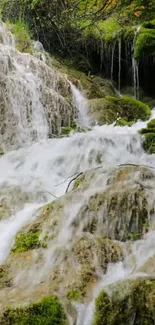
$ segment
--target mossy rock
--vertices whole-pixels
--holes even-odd
[[[62,127],[61,130],[61,135],[65,135],[65,136],[70,134],[70,133],[75,131],[72,127],[68,126],[64,127]]]
[[[100,125],[105,124],[110,124],[116,121],[117,117],[118,117],[116,108],[115,107],[108,99],[104,98],[99,98],[101,99],[93,99],[88,101],[89,113],[92,119],[97,121]]]
[[[117,126],[118,125],[126,125],[130,126],[131,125],[139,119],[142,120],[147,120],[151,114],[151,110],[149,106],[141,102],[130,97],[125,96],[123,97],[115,97],[107,96],[106,98],[98,99],[96,99],[89,101],[90,114],[92,117],[97,119],[97,121],[101,124],[110,124],[116,121]]]
[[[148,153],[151,154],[155,154],[155,133],[151,133],[153,132],[150,133],[146,133],[144,137],[143,146],[144,150]]]
[[[33,324],[33,325],[37,324],[44,325],[67,325],[68,323],[63,307],[59,300],[56,296],[48,296],[50,297],[45,297],[39,302],[33,303],[29,305],[25,306],[20,306],[15,308],[11,307],[7,307],[1,314],[0,319],[0,324],[3,325],[11,325],[9,324],[16,325],[28,325]]]
[[[80,301],[82,299],[81,292],[79,290],[75,289],[70,289],[69,291],[68,289],[67,295],[67,299],[71,301]]]
[[[147,128],[152,129],[152,128],[155,129],[155,119],[153,119],[147,123]]]
[[[12,279],[10,273],[10,268],[8,264],[2,264],[4,265],[0,265],[0,289],[2,289],[6,287],[10,287],[12,284]]]
[[[2,148],[0,148],[0,156],[4,155],[4,152]]]
[[[38,231],[38,223],[36,227],[35,228],[35,223],[33,228],[32,226],[31,228],[28,232],[19,234],[16,236],[15,243],[12,249],[13,254],[14,253],[16,253],[27,252],[25,251],[36,249],[40,247],[46,248],[47,246],[46,242],[46,238],[42,242],[40,239],[40,231]]]
[[[147,127],[145,128],[141,128],[143,129],[139,130],[139,133],[143,135],[143,147],[145,151],[149,154],[154,154],[155,152],[155,119],[153,119],[147,123]]]
[[[155,297],[155,280],[147,279],[138,279],[136,280],[131,280],[125,283],[121,283],[114,288],[111,287],[112,292],[109,297],[105,290],[101,292],[96,300],[95,307],[95,314],[94,318],[93,325],[117,325],[115,324],[124,325],[128,324],[137,325],[147,324],[150,325],[154,325],[154,319]]]
[[[136,121],[128,121],[122,118],[118,118],[116,121],[115,125],[118,126],[129,126],[129,127],[133,125],[135,122]]]
[[[137,61],[138,60],[143,56],[141,55],[147,55],[154,54],[155,52],[155,29],[147,28],[142,27],[137,37],[135,47],[134,53],[134,57]]]
[[[89,98],[89,99],[94,98],[101,98],[105,97],[103,95],[103,92],[105,96],[117,96],[117,94],[111,81],[101,78],[103,77],[95,76],[91,76],[91,80],[92,80],[94,85],[100,90],[100,96],[92,96],[92,94]]]
[[[143,129],[139,130],[139,133],[143,135],[144,133],[144,135],[148,133],[150,134],[151,133],[155,133],[155,128],[151,127],[153,128],[141,128]]]
[[[128,121],[128,122],[133,121],[137,121],[138,119],[146,121],[144,120],[146,120],[150,117],[151,111],[150,107],[140,101],[134,99],[130,97],[124,96],[119,98],[111,97],[107,97],[108,100],[115,105],[117,110],[121,117]]]
[[[75,227],[79,227],[81,222],[83,226],[82,230],[87,233],[88,232],[92,234],[99,234],[104,237],[109,237],[107,238],[123,241],[140,239],[144,233],[148,231],[150,223],[150,212],[152,214],[155,208],[155,203],[152,191],[147,192],[147,188],[153,189],[153,184],[155,177],[153,170],[144,167],[134,166],[127,166],[111,171],[107,180],[107,187],[103,191],[101,190],[90,196],[86,203],[81,208],[78,213],[76,220],[74,221]],[[92,176],[89,182],[86,177],[86,181],[90,187],[94,180]],[[98,168],[98,178],[101,172],[100,181],[102,178],[102,170]],[[146,230],[145,226],[148,221],[149,224]]]
[[[67,75],[69,80],[78,88],[83,88],[85,92],[88,99],[103,98],[106,96],[115,96],[116,92],[112,84],[109,80],[104,79],[101,77],[92,75],[90,76],[86,75],[85,73],[78,70],[75,67],[68,65],[66,61],[60,61],[60,59],[52,57],[50,57],[50,55],[46,53],[47,60],[47,64],[51,67],[53,68],[53,66],[58,70]],[[70,92],[67,98],[67,102],[69,99],[69,104],[71,99]],[[67,94],[65,94],[66,98]],[[60,89],[62,88],[61,86]]]
[[[15,36],[16,47],[19,51],[29,53],[33,54],[32,53],[32,43],[30,35],[30,29],[29,31],[28,26],[22,21],[20,20],[14,24],[8,24],[8,27]]]

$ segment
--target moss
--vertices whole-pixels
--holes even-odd
[[[109,185],[105,191],[97,193],[90,197],[87,204],[79,211],[79,218],[85,220],[83,231],[90,231],[91,227],[91,223],[94,219],[96,223],[95,226],[94,233],[102,233],[103,236],[108,238],[113,239],[124,241],[131,239],[131,235],[136,237],[136,235],[141,236],[143,232],[143,227],[145,223],[149,217],[149,205],[145,191],[145,190],[138,186],[134,188],[131,184],[131,179],[134,179],[135,175],[133,171],[122,170],[116,176],[115,174],[113,179],[108,180]],[[140,178],[140,184],[141,182],[141,175]],[[124,183],[122,188],[122,182]]]
[[[40,302],[33,303],[29,305],[23,307],[19,307],[15,308],[7,307],[2,314],[0,318],[0,324],[3,325],[10,325],[8,324],[17,325],[27,325],[31,324],[35,325],[39,324],[50,325],[50,324],[55,325],[66,325],[68,324],[67,319],[62,306],[57,297],[55,296],[44,297]]]
[[[5,265],[0,265],[0,289],[7,287],[10,287],[12,285],[12,281],[10,273],[10,269],[8,264],[3,264]]]
[[[131,126],[133,123],[139,119],[142,120],[147,120],[151,114],[151,110],[149,106],[141,102],[130,97],[125,96],[121,97],[106,96],[106,98],[98,99],[94,99],[89,101],[89,107],[90,113],[93,118],[97,119],[100,124],[110,124],[116,121],[116,125],[124,126],[125,125]]]
[[[140,131],[139,129],[139,133],[142,134],[151,133],[155,133],[155,128],[142,128]]]
[[[32,44],[30,36],[30,33],[28,28],[23,21],[19,21],[15,24],[10,26],[12,33],[15,35],[16,47],[19,51],[23,52],[32,53]]]
[[[0,199],[0,220],[3,218],[8,217],[11,213],[10,207],[6,201],[7,200],[2,199],[1,201]]]
[[[1,147],[0,149],[0,155],[1,157],[4,153],[3,149]]]
[[[146,151],[150,154],[154,154],[155,152],[155,133],[151,133],[153,132],[149,133],[146,133],[145,136],[143,143],[143,147],[145,151]]]
[[[147,128],[151,128],[149,129],[154,128],[155,130],[155,119],[152,119],[152,120],[148,122],[147,127]]]
[[[128,40],[133,42],[133,41],[135,34],[135,30],[136,30],[138,26],[135,27],[135,26],[130,27],[132,26],[128,26],[124,28],[123,31],[123,36],[124,40]]]
[[[136,121],[139,119],[143,120],[147,120],[149,117],[151,113],[151,110],[149,106],[145,104],[140,101],[134,99],[130,97],[124,96],[119,98],[113,97],[107,96],[109,97],[106,97],[109,101],[115,105],[116,105],[116,108],[121,117],[130,122],[131,121]]]
[[[68,135],[75,130],[71,127],[69,126],[65,126],[67,127],[62,127],[61,130],[61,135]]]
[[[18,253],[23,252],[34,249],[41,247],[44,247],[45,249],[46,245],[45,240],[41,241],[39,239],[40,234],[37,230],[37,232],[30,231],[27,233],[23,233],[16,236],[15,244],[12,250],[13,253]]]
[[[76,289],[70,289],[69,291],[68,289],[67,296],[68,300],[73,301],[77,301],[82,299],[81,293]]]
[[[81,189],[79,188],[83,189],[87,187],[88,185],[87,179],[85,175],[86,174],[83,174],[78,177],[77,178],[74,183],[74,185],[73,189]]]
[[[98,40],[102,39],[106,42],[112,41],[114,39],[120,34],[122,28],[118,21],[115,17],[111,17],[105,20],[98,20],[95,25],[93,23],[93,25],[87,22],[85,25],[85,27],[83,33],[84,37],[88,37],[91,36]]]
[[[140,324],[150,325],[154,325],[154,317],[155,295],[155,281],[147,279],[143,279],[139,280],[133,280],[132,282],[120,284],[115,287],[117,288],[112,288],[112,294],[110,298],[105,291],[102,291],[96,300],[96,304],[94,320],[93,325],[113,325],[117,324],[122,325],[127,324],[142,325]]]
[[[146,152],[150,154],[154,154],[155,152],[155,119],[152,119],[151,121],[147,123],[147,128],[143,128],[140,130],[139,131],[140,134],[144,135],[143,142],[143,147]]]
[[[114,125],[121,126],[131,126],[136,122],[134,121],[129,121],[131,122],[124,120],[126,119],[120,118],[116,121],[116,124]]]
[[[91,263],[92,256],[91,245],[91,244],[88,238],[87,237],[84,237],[80,238],[78,242],[76,244],[74,248],[74,252],[76,256],[78,261],[80,264],[84,264],[87,263],[87,264]]]
[[[100,265],[104,272],[106,272],[108,263],[113,263],[117,262],[121,259],[122,255],[122,252],[120,246],[111,240],[107,238],[102,237],[98,237],[97,240],[97,253],[99,261],[99,265]]]
[[[141,55],[149,55],[155,53],[155,29],[143,28],[141,28],[141,30],[137,38],[134,53],[134,57],[137,61],[138,60],[143,56]]]

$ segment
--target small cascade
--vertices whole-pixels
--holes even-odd
[[[15,49],[14,43],[14,38],[9,30],[7,30],[5,24],[0,24],[0,68],[1,84],[0,99],[1,103],[0,112],[0,141],[1,145],[4,149],[8,149],[10,147],[16,148],[20,146],[29,145],[36,141],[44,140],[53,134],[60,134],[62,125],[64,126],[69,125],[74,117],[74,111],[72,105],[69,104],[66,98],[72,96],[69,83],[66,79],[65,76],[52,67],[47,66],[45,62],[29,54],[20,52]]]
[[[139,63],[137,61],[134,57],[134,51],[137,37],[139,32],[141,28],[141,26],[138,26],[137,30],[135,31],[135,35],[133,40],[132,51],[132,63],[133,79],[134,95],[135,99],[139,99],[139,66],[138,68]]]
[[[82,91],[79,90],[76,86],[71,83],[70,83],[73,96],[73,103],[77,109],[78,120],[80,124],[84,126],[88,126],[90,125],[87,111],[88,111],[87,103],[87,99],[84,95]]]

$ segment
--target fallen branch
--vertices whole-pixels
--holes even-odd
[[[41,191],[37,193],[39,194],[43,194],[47,193],[54,197],[54,198],[58,199],[59,198],[50,192],[48,191]]]
[[[68,176],[65,180],[60,183],[54,186],[57,187],[63,184],[68,180],[69,180],[69,178],[73,177],[78,174],[80,173],[77,172],[72,175]]]
[[[87,170],[83,172],[72,174],[74,175],[69,176],[63,181],[60,183],[54,186],[57,187],[61,185],[71,178],[72,177],[73,177],[68,184],[66,189],[65,193],[67,193],[72,182],[74,181],[81,175],[85,172],[89,172],[90,171],[99,169],[105,167],[105,165],[102,165],[95,167]],[[120,164],[115,168],[117,169],[119,167],[131,166],[136,167],[143,167],[153,169],[155,169],[155,167],[144,165],[137,164],[127,163],[129,164],[125,163],[127,164]],[[139,184],[141,186],[145,187],[145,186],[137,182],[137,184]],[[147,187],[145,188],[149,188],[151,187]],[[51,195],[53,194],[49,192]],[[56,196],[55,198],[57,198]]]
[[[69,182],[67,188],[66,187],[66,192],[64,193],[67,193],[69,189],[71,183],[76,180],[79,176],[83,174],[85,172],[81,172]]]
[[[146,165],[134,164],[130,163],[132,164],[128,163],[130,164],[123,164],[117,165],[121,167],[129,166],[140,167],[144,167],[152,169],[155,169],[155,167],[150,166]]]
[[[137,184],[142,188],[146,189],[150,189],[150,190],[155,188],[151,187],[152,186],[147,186],[137,181],[134,182]]]

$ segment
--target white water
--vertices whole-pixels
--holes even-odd
[[[84,126],[89,126],[90,122],[89,124],[88,111],[87,99],[82,92],[71,83],[70,82],[73,95],[73,102],[77,108],[78,114],[78,119],[80,124]]]
[[[106,172],[111,167],[115,167],[121,164],[129,163],[144,164],[155,167],[155,155],[149,156],[143,151],[141,144],[141,137],[137,132],[140,128],[145,127],[147,122],[143,122],[139,121],[131,127],[114,127],[113,125],[107,126],[96,126],[89,132],[71,135],[70,137],[58,139],[47,139],[47,122],[44,107],[38,99],[39,91],[36,83],[41,82],[32,74],[29,64],[26,68],[15,60],[14,66],[22,85],[19,89],[19,93],[13,91],[12,84],[10,84],[9,98],[15,114],[18,119],[18,134],[22,141],[27,143],[27,147],[17,149],[9,152],[0,158],[0,189],[14,189],[17,185],[24,191],[28,193],[33,193],[31,201],[27,204],[15,214],[0,222],[0,263],[4,262],[9,254],[14,239],[19,230],[27,223],[36,216],[36,210],[46,202],[54,200],[55,196],[59,197],[64,194],[68,183],[73,174],[87,170],[100,164],[96,159],[99,153]],[[134,277],[138,274],[138,269],[147,259],[155,254],[154,232],[150,232],[144,239],[132,244],[131,253],[126,256],[124,262],[109,265],[106,273],[96,287],[93,294],[93,298],[90,304],[86,305],[76,305],[78,312],[77,325],[92,325],[94,306],[94,300],[102,288],[110,284],[129,277],[135,266]],[[84,198],[80,201],[70,205],[70,209],[66,211],[67,216],[66,220],[59,232],[57,239],[56,247],[64,247],[74,234],[72,232],[71,225],[75,218],[78,210],[82,205]],[[74,102],[79,111],[79,123],[88,127],[89,123],[87,115],[87,109],[86,100],[83,94],[73,85],[71,86],[73,94]],[[29,127],[25,113],[26,107],[24,106],[28,96],[32,101],[32,125],[37,134],[34,144],[29,137]],[[54,258],[53,254],[54,248],[47,250],[47,264],[48,268],[54,262]],[[4,52],[1,44],[2,54],[7,53],[8,42],[6,43]],[[132,259],[134,255],[136,259],[136,264],[133,264]],[[18,57],[17,51],[13,50],[12,54]],[[153,109],[151,118],[155,118],[155,111]],[[41,194],[43,195],[43,203],[40,199]],[[14,78],[14,85],[17,80]],[[37,280],[37,274],[35,274]]]

